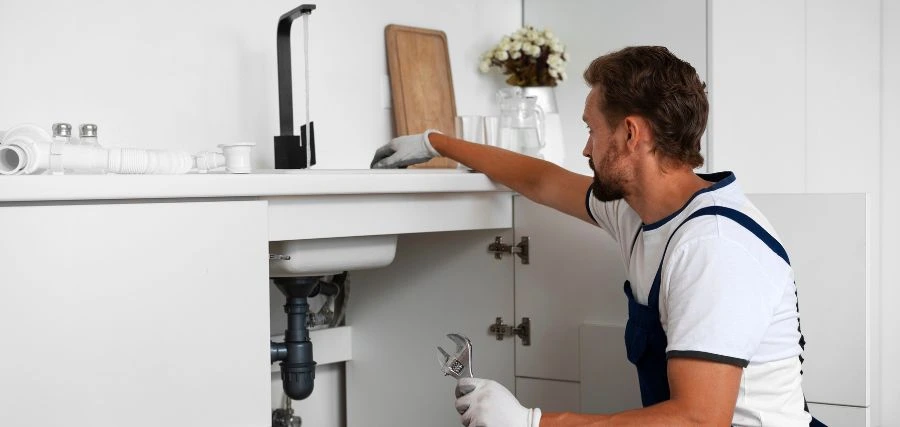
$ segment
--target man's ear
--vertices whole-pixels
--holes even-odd
[[[626,116],[623,120],[624,129],[626,133],[626,147],[631,151],[637,151],[639,143],[648,139],[649,130],[646,120],[638,116],[630,115],[632,116]]]

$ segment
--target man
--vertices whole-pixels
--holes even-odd
[[[466,142],[433,132],[396,138],[377,151],[372,167],[402,167],[442,154],[485,174],[530,199],[599,226],[616,239],[626,262],[628,281],[624,284],[630,312],[625,334],[628,359],[636,365],[644,408],[608,415],[549,413],[523,407],[501,384],[486,379],[463,379],[458,382],[456,407],[465,426],[498,427],[639,425],[644,426],[710,425],[773,426],[809,426],[811,421],[801,388],[801,358],[802,346],[796,290],[788,257],[767,220],[745,197],[732,173],[696,174],[693,170],[704,162],[698,150],[709,112],[705,89],[694,68],[662,47],[631,47],[596,58],[583,74],[591,89],[586,99],[583,116],[589,135],[584,151],[595,177],[578,175],[550,163],[497,148]]]

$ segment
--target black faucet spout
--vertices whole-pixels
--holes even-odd
[[[280,16],[277,28],[277,55],[280,135],[275,137],[275,169],[302,169],[316,164],[315,153],[314,130],[312,122],[302,126],[300,137],[294,135],[291,51],[291,44],[290,37],[292,24],[295,19],[312,13],[316,6],[312,4],[304,4]],[[309,91],[307,86],[307,97]]]

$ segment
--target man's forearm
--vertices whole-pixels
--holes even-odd
[[[608,415],[604,414],[549,413],[544,413],[541,418],[540,427],[596,427],[619,426],[682,426],[715,425],[715,420],[695,418],[690,416],[685,409],[680,407],[676,402],[670,400],[662,403],[644,408],[636,409]]]
[[[533,199],[538,191],[541,180],[542,171],[557,166],[543,160],[490,146],[468,142],[437,133],[431,133],[429,137],[429,141],[433,148],[444,156],[448,157],[486,175],[494,181],[498,182],[528,197]]]
[[[448,137],[440,134],[432,133],[429,137],[430,144],[438,152],[485,174],[494,181],[506,186],[533,201],[553,208],[593,224],[593,220],[585,208],[585,195],[592,182],[592,177],[574,173],[552,163],[528,156],[490,146],[472,143]]]

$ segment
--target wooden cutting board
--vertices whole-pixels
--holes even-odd
[[[389,75],[391,87],[395,134],[399,136],[420,133],[428,129],[436,129],[450,136],[455,134],[456,109],[446,34],[442,31],[390,24],[385,29],[385,36]],[[441,157],[413,167],[436,168],[455,168],[457,163],[449,159]]]

